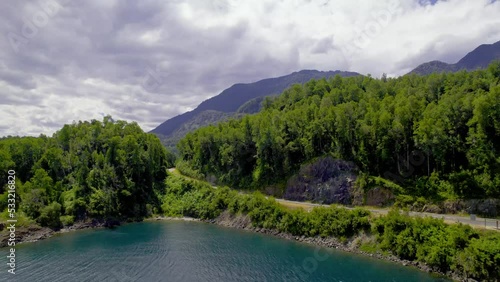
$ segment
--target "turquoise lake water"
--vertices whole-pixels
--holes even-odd
[[[195,222],[160,221],[128,224],[112,230],[104,229],[72,232],[34,243],[21,244],[16,247],[16,275],[7,274],[7,249],[2,249],[3,260],[0,281],[132,281],[184,281],[188,282],[207,281],[391,281],[446,281],[413,268],[358,255],[313,246],[271,236]]]

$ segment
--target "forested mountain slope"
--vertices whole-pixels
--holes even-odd
[[[403,194],[419,196],[434,199],[500,197],[500,63],[496,62],[487,69],[470,72],[444,73],[425,76],[412,75],[382,80],[360,76],[355,77],[313,80],[303,85],[295,85],[265,104],[263,110],[258,114],[200,129],[187,135],[178,145],[183,163],[205,176],[214,176],[222,183],[241,188],[260,188],[272,185],[284,185],[292,175],[296,174],[302,165],[313,162],[318,157],[330,156],[334,159],[351,162],[358,168],[358,185],[367,187],[372,183],[385,183]]]
[[[226,113],[218,111],[211,110],[207,110],[200,113],[196,115],[192,118],[185,122],[180,125],[181,126],[167,136],[159,134],[156,134],[160,139],[162,143],[168,150],[173,152],[176,150],[176,146],[180,139],[181,139],[188,133],[202,127],[216,124],[220,122],[228,120],[232,118],[238,118],[243,116],[244,114],[238,112],[232,113]]]
[[[254,113],[259,111],[262,97],[280,94],[283,90],[296,83],[302,84],[314,78],[332,77],[336,75],[347,76],[355,76],[360,74],[354,72],[332,71],[327,72],[312,70],[303,70],[291,74],[279,77],[265,79],[252,83],[242,83],[236,84],[223,91],[218,95],[203,102],[194,110],[174,117],[166,121],[151,131],[159,136],[165,145],[170,146],[177,143],[177,141],[187,133],[185,124],[189,124],[188,128],[195,128],[206,125],[208,120],[212,125],[224,120],[229,116],[239,116],[239,113]],[[203,116],[211,116],[207,121]],[[246,106],[245,104],[250,101]]]

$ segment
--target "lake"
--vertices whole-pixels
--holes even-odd
[[[16,275],[7,274],[7,249],[2,249],[3,260],[0,276],[0,281],[149,281],[184,281],[188,282],[205,281],[384,281],[446,281],[413,268],[358,255],[277,238],[272,236],[216,226],[206,223],[174,221],[157,221],[128,224],[112,229],[85,230],[59,235],[49,239],[34,243],[21,244],[16,247]]]

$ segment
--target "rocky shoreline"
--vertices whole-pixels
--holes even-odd
[[[56,230],[46,227],[41,227],[37,225],[33,225],[26,227],[16,227],[16,244],[28,243],[35,242],[49,238],[55,235],[81,230],[87,229],[112,228],[121,225],[129,221],[109,220],[101,220],[91,219],[93,220],[80,221],[76,222],[72,225]],[[200,219],[185,217],[153,217],[145,219],[145,221],[167,220],[176,221],[201,221]],[[8,245],[9,233],[4,230],[5,224],[0,223],[0,244],[0,248],[7,247]]]
[[[415,267],[426,272],[448,277],[456,281],[460,281],[475,282],[476,280],[462,277],[458,273],[450,271],[444,273],[425,264],[420,262],[404,260],[392,255],[386,255],[379,252],[375,253],[369,253],[359,249],[360,244],[367,240],[374,239],[364,234],[350,239],[344,242],[332,237],[327,238],[317,237],[296,236],[276,230],[254,227],[249,217],[245,215],[239,215],[235,216],[226,211],[214,220],[204,220],[188,217],[158,217],[145,219],[148,221],[156,221],[160,220],[204,222],[221,226],[245,230],[275,236],[279,238],[296,241],[323,247],[332,248],[347,252],[354,253],[398,263],[402,265]],[[110,228],[121,225],[120,221],[101,221],[95,220],[81,222],[77,222],[73,225],[56,231],[46,227],[32,226],[23,228],[19,228],[16,232],[17,237],[16,244],[34,242],[52,237],[57,234],[65,233],[83,229]],[[7,247],[8,235],[3,232],[0,235],[0,247]]]
[[[281,238],[305,243],[323,247],[332,248],[347,252],[354,253],[402,264],[400,265],[415,267],[423,271],[453,279],[455,281],[460,281],[475,282],[476,280],[462,277],[459,273],[449,271],[444,273],[425,264],[420,262],[404,260],[392,255],[385,255],[378,252],[376,254],[365,252],[359,249],[360,244],[366,240],[374,239],[366,235],[360,235],[344,242],[332,237],[328,238],[299,236],[295,236],[275,230],[253,227],[250,219],[248,216],[242,215],[235,216],[228,213],[229,212],[224,212],[217,218],[213,220],[205,220],[204,222],[215,224],[226,227],[241,229],[275,236]]]
[[[79,230],[87,229],[104,228],[111,228],[115,226],[121,225],[122,222],[115,220],[103,220],[101,221],[93,219],[93,220],[75,222],[73,225],[56,230],[51,229],[47,227],[41,227],[36,225],[32,225],[27,227],[16,227],[16,244],[35,242],[49,238],[55,235],[74,231]],[[9,233],[4,230],[0,233],[0,248],[8,246]]]

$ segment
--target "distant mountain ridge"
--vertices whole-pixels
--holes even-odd
[[[265,96],[279,95],[287,88],[297,83],[302,84],[307,82],[312,79],[329,78],[338,75],[345,77],[361,75],[355,72],[332,71],[302,70],[280,77],[263,79],[253,83],[238,83],[224,90],[218,95],[204,101],[195,109],[167,120],[151,131],[159,136],[163,143],[169,147],[175,146],[176,141],[183,137],[186,133],[199,127],[204,126],[226,120],[231,117],[236,117],[257,112],[260,110],[260,104]]]
[[[486,68],[489,64],[495,60],[500,60],[500,41],[492,44],[485,44],[481,45],[470,52],[455,64],[449,64],[444,62],[438,61],[433,61],[425,63],[420,65],[416,68],[411,71],[410,74],[415,73],[413,74],[425,75],[433,73],[448,72],[453,72],[461,70],[467,70],[469,71],[482,68]]]
[[[176,143],[189,132],[201,127],[213,124],[233,118],[241,117],[246,114],[250,114],[258,112],[265,97],[280,94],[287,88],[297,83],[302,84],[312,79],[329,78],[338,75],[345,77],[362,75],[356,72],[334,71],[301,70],[281,77],[263,79],[253,83],[238,83],[224,90],[218,95],[204,101],[194,110],[179,115],[167,120],[151,131],[160,137],[164,145],[170,148],[175,148]],[[423,75],[444,72],[453,72],[461,70],[473,70],[487,67],[493,60],[500,60],[500,41],[495,43],[480,45],[453,65],[437,60],[425,63],[420,65],[409,73]]]

